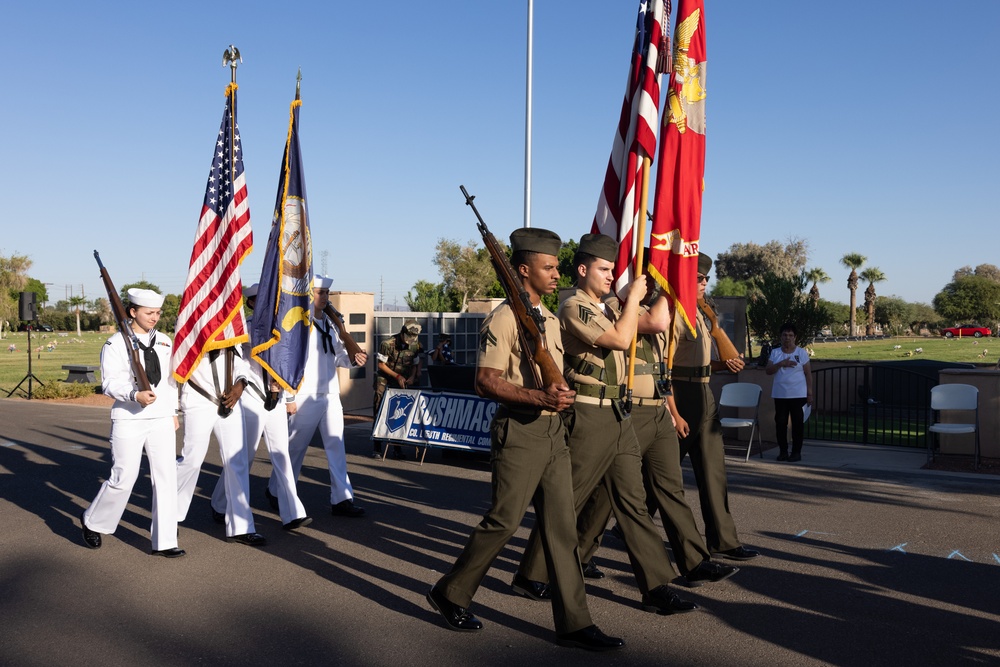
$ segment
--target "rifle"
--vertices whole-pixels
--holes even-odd
[[[234,373],[235,346],[225,347],[225,387],[224,394],[227,395],[232,391],[234,383],[233,377]],[[220,399],[218,411],[219,416],[225,418],[229,416],[233,410],[225,406]]]
[[[522,348],[528,356],[537,388],[543,390],[548,386],[565,384],[565,380],[554,360],[547,346],[544,318],[531,303],[529,295],[511,264],[503,248],[490,231],[473,202],[475,196],[470,196],[464,186],[459,186],[466,199],[466,204],[472,208],[478,220],[477,226],[483,238],[484,244],[489,253],[493,265],[514,314]]]
[[[361,348],[354,340],[347,331],[342,314],[338,311],[328,302],[324,308],[324,312],[331,320],[337,329],[339,335],[350,357],[351,365],[356,365],[355,358],[356,354],[364,351]]]
[[[98,251],[94,249],[94,256],[99,266],[102,280],[106,289],[117,326],[125,341],[128,352],[130,365],[138,387],[138,391],[150,391],[151,387],[149,380],[139,358],[139,343],[138,339],[128,324],[127,313],[109,275],[100,258]]]
[[[707,319],[709,320],[712,326],[710,332],[718,348],[720,357],[722,361],[726,361],[740,357],[740,354],[731,341],[726,333],[719,325],[716,313],[712,304],[703,298],[698,300],[698,305]]]

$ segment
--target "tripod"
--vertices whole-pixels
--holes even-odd
[[[6,397],[10,397],[14,392],[18,390],[26,380],[28,384],[27,393],[27,399],[32,400],[32,381],[36,382],[41,386],[45,385],[32,373],[32,362],[31,331],[32,329],[29,325],[28,332],[28,343],[27,347],[28,361],[28,371],[25,377],[19,382],[17,386],[8,393]]]

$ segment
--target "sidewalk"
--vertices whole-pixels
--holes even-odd
[[[931,476],[963,477],[973,479],[989,479],[997,477],[992,470],[982,470],[978,472],[946,469],[924,469],[927,462],[927,451],[923,449],[835,442],[805,439],[800,463],[775,462],[777,448],[765,442],[764,459],[754,447],[749,462],[745,463],[735,456],[737,449],[727,441],[727,464],[731,466],[742,464],[763,463],[780,466],[823,468],[832,468],[850,471],[882,471],[917,474]],[[741,443],[741,451],[745,457],[745,444]],[[947,460],[953,457],[943,457]]]

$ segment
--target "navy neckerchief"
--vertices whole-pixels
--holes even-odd
[[[143,365],[145,369],[147,377],[150,383],[151,387],[155,387],[159,382],[161,378],[161,368],[159,360],[154,348],[155,344],[155,331],[150,333],[149,346],[143,345],[136,335],[136,341],[143,352],[144,360]]]

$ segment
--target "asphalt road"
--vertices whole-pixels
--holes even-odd
[[[592,614],[600,628],[627,641],[625,650],[603,655],[555,646],[549,607],[511,595],[508,585],[528,533],[528,519],[484,580],[472,609],[487,626],[478,634],[450,633],[423,598],[428,588],[453,561],[489,502],[489,469],[483,458],[428,454],[426,463],[370,460],[367,424],[348,427],[348,460],[358,500],[369,512],[362,520],[330,516],[328,481],[322,449],[310,447],[299,492],[315,521],[301,532],[286,533],[262,496],[269,465],[262,447],[251,478],[258,529],[270,542],[261,550],[225,542],[222,528],[212,521],[207,497],[220,471],[217,451],[210,451],[189,518],[180,528],[180,545],[189,555],[171,560],[148,556],[150,481],[142,476],[118,531],[97,551],[82,546],[78,518],[110,469],[108,409],[5,399],[0,408],[0,665],[81,665],[512,665],[533,663],[587,665],[1000,665],[1000,478],[826,463],[806,451],[801,467],[731,457],[730,502],[744,542],[765,552],[727,582],[682,592],[704,608],[676,618],[643,613],[622,545],[609,536],[595,561],[609,576],[587,586]],[[688,500],[698,506],[690,476]]]

